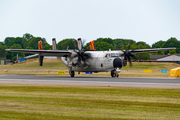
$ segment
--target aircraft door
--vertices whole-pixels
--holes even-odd
[[[106,69],[110,68],[110,54],[108,53],[106,53],[104,57],[104,65]]]

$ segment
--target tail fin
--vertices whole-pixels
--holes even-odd
[[[95,47],[94,41],[90,41],[89,46],[90,46],[90,50],[96,50]]]
[[[56,39],[54,37],[52,40],[52,50],[57,50],[57,48]]]
[[[42,41],[39,41],[38,44],[38,48],[39,50],[43,50],[43,48]]]

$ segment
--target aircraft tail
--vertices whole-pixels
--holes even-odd
[[[43,46],[42,43],[44,42],[40,41],[38,43],[38,48],[39,50],[43,50]]]
[[[57,50],[57,48],[56,39],[54,37],[52,40],[52,50]]]
[[[96,50],[95,47],[94,41],[90,41],[89,46],[90,46],[90,50]]]

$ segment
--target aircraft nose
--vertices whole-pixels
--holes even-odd
[[[122,68],[122,60],[119,58],[115,58],[113,62],[113,63],[114,68],[118,68],[116,67]]]

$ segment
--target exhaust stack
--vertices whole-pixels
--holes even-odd
[[[56,39],[54,37],[52,40],[52,50],[57,50],[57,48]]]

